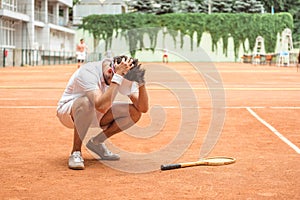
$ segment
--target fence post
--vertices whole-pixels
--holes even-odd
[[[68,57],[67,63],[70,64],[72,57],[71,59],[70,52],[67,52],[67,59]]]
[[[5,67],[5,53],[6,49],[4,47],[3,52],[3,67]]]
[[[30,48],[28,51],[29,64],[31,67],[32,63],[31,64],[32,61],[32,50]]]
[[[13,52],[13,66],[15,66],[15,62],[16,54],[15,56],[16,52],[16,49],[13,49],[12,54]]]
[[[28,53],[26,48],[25,51],[25,64],[28,64],[28,54],[27,56]]]
[[[39,58],[40,50],[36,50],[37,54],[36,55],[36,65],[39,65]]]
[[[48,65],[50,65],[50,50],[48,50]]]
[[[54,53],[54,57],[53,55],[54,61],[54,66],[56,64],[56,60],[55,55],[56,57],[56,51],[52,52]]]
[[[24,66],[24,56],[23,58],[24,54],[24,49],[21,49],[21,66]]]

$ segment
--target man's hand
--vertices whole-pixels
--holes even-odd
[[[115,71],[115,73],[120,75],[123,76],[133,67],[132,62],[133,64],[133,59],[129,58],[126,59],[124,58],[123,57],[121,61],[117,60],[114,62],[114,66],[113,67]]]
[[[138,60],[136,59],[134,59],[133,62],[133,66],[124,76],[124,78],[128,80],[137,82],[140,86],[145,84],[145,78],[144,80],[145,73],[145,69],[141,68],[141,64],[138,64]]]

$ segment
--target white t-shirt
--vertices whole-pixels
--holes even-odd
[[[102,60],[97,62],[90,62],[85,64],[75,71],[71,77],[61,98],[58,103],[58,107],[70,101],[77,99],[77,98],[85,95],[89,91],[101,90],[103,93],[109,87],[105,84],[103,76],[102,67]],[[136,82],[132,82],[124,79],[119,89],[120,94],[129,95],[134,93],[138,93],[138,85]],[[69,112],[70,114],[70,109]]]

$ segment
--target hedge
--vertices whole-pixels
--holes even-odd
[[[269,53],[275,52],[277,37],[285,28],[293,29],[293,20],[292,15],[288,13],[266,14],[253,14],[241,13],[237,14],[227,13],[206,14],[202,13],[174,13],[161,15],[130,13],[115,15],[91,15],[83,18],[83,24],[78,27],[91,33],[96,41],[104,40],[106,50],[111,47],[114,32],[125,37],[129,42],[129,51],[133,57],[138,49],[144,49],[143,38],[146,33],[151,40],[151,45],[150,49],[154,51],[156,46],[158,31],[165,30],[165,34],[169,34],[173,37],[175,46],[178,41],[175,41],[179,33],[180,37],[180,46],[183,47],[183,36],[189,36],[191,40],[191,50],[193,50],[194,38],[195,32],[197,40],[195,44],[200,45],[202,34],[207,31],[211,36],[212,40],[212,50],[214,51],[218,46],[218,41],[223,40],[223,53],[227,56],[228,41],[229,37],[233,38],[234,44],[235,56],[238,56],[239,48],[242,44],[245,51],[245,42],[248,38],[251,52],[253,50],[255,42],[257,36],[262,36],[265,41],[266,52]]]

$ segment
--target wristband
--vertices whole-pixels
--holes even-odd
[[[123,77],[120,75],[115,73],[112,78],[111,82],[113,82],[119,85],[121,85],[123,80]]]

